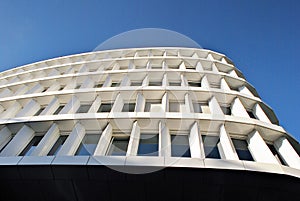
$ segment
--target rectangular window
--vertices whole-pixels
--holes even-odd
[[[181,86],[181,82],[179,81],[177,82],[169,82],[169,86]]]
[[[76,152],[75,155],[93,155],[96,148],[99,140],[100,138],[100,134],[91,134],[87,133],[82,140],[79,147]]]
[[[134,112],[135,108],[135,103],[124,103],[124,105],[122,111],[123,112]]]
[[[129,141],[129,136],[119,137],[120,136],[116,137],[112,137],[111,143],[107,153],[107,155],[116,156],[125,156],[127,152],[127,149]]]
[[[56,155],[59,151],[63,145],[66,140],[68,136],[62,135],[64,136],[60,136],[49,152],[48,154],[49,156],[52,155]]]
[[[55,115],[59,114],[64,107],[64,105],[60,105],[53,114]]]
[[[195,113],[210,113],[210,111],[209,107],[208,102],[193,102],[193,108]]]
[[[248,144],[246,140],[232,139],[232,141],[234,145],[235,149],[240,160],[243,160],[254,161],[254,160],[248,148]]]
[[[190,151],[188,136],[186,135],[171,135],[171,156],[174,157],[189,157],[191,156]]]
[[[201,82],[197,82],[189,81],[188,84],[189,86],[194,87],[201,87]]]
[[[94,88],[101,88],[103,85],[103,83],[99,83],[95,84]]]
[[[130,86],[142,86],[142,82],[140,81],[135,81],[131,82]]]
[[[269,144],[266,145],[268,146],[270,150],[273,154],[279,163],[283,165],[287,165],[283,159],[274,146],[275,145]]]
[[[34,137],[28,144],[25,148],[19,155],[22,156],[29,156],[37,146],[38,144],[41,140],[43,136],[34,136]]]
[[[181,112],[181,108],[184,106],[184,102],[178,102],[173,101],[169,102],[169,112]]]
[[[40,115],[45,108],[43,105],[34,115],[35,116],[36,116]]]
[[[161,100],[148,100],[150,101],[146,101],[145,106],[145,110],[143,111],[147,112],[151,112],[150,111],[154,112],[156,111],[155,106],[161,106]]]
[[[91,105],[80,105],[80,106],[76,112],[77,113],[88,113],[89,109],[90,109]]]
[[[257,118],[252,111],[248,110],[247,111],[247,112],[250,118],[257,119]]]
[[[231,108],[228,106],[221,106],[221,110],[223,111],[224,115],[231,115]]]
[[[158,134],[141,133],[139,143],[137,155],[140,156],[158,156]]]
[[[202,135],[202,137],[204,148],[205,156],[206,158],[210,158],[221,159],[220,154],[218,149],[219,137],[215,136],[212,136]]]
[[[102,103],[99,108],[97,112],[99,113],[100,112],[110,112],[112,108],[112,103]]]
[[[162,82],[160,81],[150,81],[148,85],[149,86],[162,86]]]
[[[119,87],[120,86],[120,82],[112,82],[111,85],[111,87]]]

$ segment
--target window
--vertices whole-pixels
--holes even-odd
[[[169,86],[181,86],[181,82],[179,81],[177,82],[169,82]]]
[[[103,85],[103,83],[97,83],[97,85],[96,83],[94,87],[97,88],[101,88]]]
[[[59,91],[63,90],[65,86],[60,86]]]
[[[162,82],[160,81],[150,81],[148,86],[162,86]]]
[[[254,161],[254,160],[248,148],[248,144],[246,140],[232,139],[232,141],[236,150],[238,156],[240,160],[243,160]]]
[[[63,145],[66,140],[68,136],[67,136],[63,135],[65,136],[60,136],[49,152],[48,155],[56,155],[59,151]]]
[[[99,113],[100,112],[110,112],[112,107],[112,103],[102,103],[99,108],[97,112]]]
[[[146,101],[145,106],[145,110],[143,111],[147,112],[151,112],[149,111],[154,112],[160,110],[154,107],[157,106],[161,106],[161,100],[148,100],[150,101]],[[160,108],[161,110],[161,107]]]
[[[221,158],[219,153],[218,146],[217,146],[219,142],[219,137],[215,136],[212,136],[202,135],[202,138],[204,146],[205,157],[208,158],[212,158],[219,159]]]
[[[270,150],[273,154],[279,163],[283,165],[287,165],[281,156],[276,149],[273,144],[267,144],[267,146],[268,146]]]
[[[53,114],[55,115],[59,114],[61,110],[62,110],[64,106],[62,105],[60,105]]]
[[[126,154],[129,140],[129,136],[120,136],[116,137],[112,137],[111,143],[107,153],[107,155],[116,156],[125,156]]]
[[[134,112],[135,108],[135,103],[124,103],[124,105],[122,111],[123,112]]]
[[[210,108],[209,110],[208,102],[193,102],[193,106],[195,114],[196,113],[210,113]]]
[[[42,107],[33,115],[36,116],[40,115],[45,108],[45,106]]]
[[[111,87],[116,87],[120,86],[120,82],[112,82],[111,85]]]
[[[189,86],[194,87],[201,87],[201,82],[199,82],[189,81],[188,84]]]
[[[41,92],[45,92],[50,88],[48,87],[44,87],[43,91]]]
[[[181,107],[184,106],[184,102],[178,102],[172,101],[174,102],[169,102],[169,112],[180,112],[181,111]]]
[[[28,144],[25,148],[19,155],[22,156],[29,156],[37,146],[41,140],[43,136],[34,136],[34,137]]]
[[[140,156],[158,156],[158,134],[141,133],[139,143],[137,155]]]
[[[221,106],[221,109],[225,115],[231,115],[231,108],[228,106]]]
[[[257,119],[257,118],[253,112],[249,110],[247,110],[247,112],[250,117],[250,118]]]
[[[134,81],[130,83],[132,84],[129,86],[142,86],[142,82],[138,81]]]
[[[89,109],[90,109],[91,105],[80,105],[80,106],[76,112],[77,113],[88,113]]]
[[[74,89],[79,89],[81,86],[81,84],[77,84]]]
[[[189,157],[191,156],[190,151],[189,143],[188,139],[188,135],[171,135],[171,156],[174,157]]]
[[[79,147],[76,152],[75,155],[93,155],[96,148],[99,140],[100,138],[100,134],[91,134],[87,133],[82,140]]]

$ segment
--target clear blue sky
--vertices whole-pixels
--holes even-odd
[[[224,53],[234,61],[236,65],[244,74],[247,79],[257,90],[264,101],[273,108],[282,126],[300,141],[300,110],[299,103],[300,73],[299,69],[300,37],[300,1],[280,0],[253,0],[245,1],[241,0],[215,1],[210,0],[206,1],[196,0],[185,1],[173,0],[166,1],[158,0],[145,1],[141,0],[121,0],[117,1],[111,0],[102,1],[82,0],[54,0],[50,1],[38,0],[17,1],[13,0],[0,0],[0,71],[37,61],[65,55],[90,51],[103,41],[122,32],[138,28],[153,27],[169,29],[186,35],[199,43],[202,47]]]

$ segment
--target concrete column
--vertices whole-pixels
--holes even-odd
[[[1,114],[1,118],[5,119],[7,118],[11,118],[15,117],[15,116],[19,111],[22,107],[17,101],[13,101],[13,103]]]
[[[54,123],[49,129],[43,137],[41,141],[40,141],[38,145],[33,151],[31,154],[31,156],[46,156],[49,152],[58,139],[60,135],[60,132],[56,123]]]
[[[143,87],[148,86],[149,82],[149,76],[147,75],[144,79],[142,83],[142,85]]]
[[[185,63],[182,61],[179,67],[180,70],[185,70],[186,68]]]
[[[169,132],[169,130],[165,123],[165,122],[160,121],[159,124],[159,156],[170,157],[171,155],[171,138]]]
[[[214,96],[210,99],[209,104],[210,112],[213,114],[219,114],[219,115],[223,114],[223,113],[219,104]]]
[[[12,136],[11,132],[7,127],[3,127],[0,131],[0,150],[11,140]]]
[[[130,78],[129,80],[128,76],[124,76],[121,82],[120,86],[130,86]]]
[[[83,64],[80,68],[78,72],[80,73],[87,72],[88,71],[88,67],[87,69],[86,64]]]
[[[200,130],[199,125],[196,121],[192,126],[190,130],[189,136],[189,143],[191,155],[191,158],[205,158],[202,147],[203,147],[202,142],[202,140],[200,140]]]
[[[85,130],[84,126],[83,126],[79,123],[77,123],[74,127],[72,131],[61,148],[57,154],[59,156],[69,155],[70,156],[75,154],[85,134]]]
[[[140,138],[140,128],[137,123],[136,121],[135,121],[132,128],[129,142],[127,151],[126,156],[136,156],[138,151],[138,149]]]
[[[22,151],[32,139],[34,136],[34,130],[33,130],[29,127],[25,125],[17,132],[17,133],[7,146],[4,148],[0,154],[0,156],[15,156],[19,155]]]
[[[168,66],[165,60],[164,62],[163,60],[162,65],[162,69],[166,70],[167,68],[168,70]],[[166,53],[166,52],[165,51],[165,53]]]
[[[218,73],[219,71],[215,64],[216,63],[212,63],[212,72]]]
[[[191,113],[195,112],[194,111],[192,100],[189,94],[187,92],[185,95],[185,102],[186,112]]]
[[[222,90],[229,91],[231,90],[226,81],[223,77],[221,80],[221,84],[220,85]]]
[[[5,89],[1,91],[0,96],[0,98],[7,97],[13,94],[13,92],[7,88],[5,88]]]
[[[188,86],[188,82],[185,76],[183,75],[181,75],[181,86]]]
[[[167,74],[164,74],[163,76],[162,83],[163,88],[164,87],[168,86],[168,83]]]
[[[108,124],[102,133],[97,146],[95,150],[94,155],[103,155],[101,156],[105,155],[108,148],[109,147],[112,136],[112,126],[109,124]]]
[[[135,110],[137,112],[143,112],[145,107],[145,102],[146,102],[145,98],[142,93],[139,92],[137,95]]]
[[[48,88],[47,92],[52,91],[56,91],[60,89],[60,87],[59,83],[55,83],[53,84]]]
[[[76,80],[74,79],[69,82],[68,83],[65,87],[64,90],[74,89],[76,86]]]
[[[120,93],[119,93],[116,98],[112,107],[111,111],[114,112],[121,112],[123,108],[124,104],[123,98],[121,97]]]
[[[197,61],[196,70],[200,72],[204,71],[203,68],[203,67],[200,61],[198,63]]]
[[[234,77],[238,77],[237,72],[236,74],[235,70],[231,70],[228,74]]]
[[[169,109],[169,99],[168,92],[167,92],[163,95],[162,100],[162,108],[166,113]]]
[[[54,113],[59,106],[59,104],[60,104],[58,99],[55,97],[54,97],[48,105],[41,113],[40,115],[50,115]]]
[[[238,116],[243,117],[250,118],[246,110],[241,102],[239,98],[235,98],[233,101],[231,108],[231,112],[233,116]]]
[[[30,100],[16,116],[17,117],[32,116],[38,111],[41,107],[36,101],[32,99],[33,100]]]
[[[201,80],[201,87],[205,88],[209,88],[210,87],[209,84],[208,80],[206,76],[203,76]]]
[[[66,104],[59,114],[66,114],[75,113],[78,109],[80,107],[80,103],[79,99],[75,96],[72,96],[71,100]]]
[[[109,75],[108,74],[103,84],[103,87],[110,87],[112,83],[112,81]]]
[[[269,163],[278,164],[278,162],[277,160],[268,147],[261,136],[258,131],[253,131],[253,132],[249,134],[247,139],[249,151],[251,152],[251,154],[256,162]]]
[[[28,88],[26,85],[21,85],[16,91],[14,94],[14,96],[21,95],[25,94],[29,89]]]
[[[254,113],[256,117],[258,117],[259,120],[269,123],[271,123],[271,122],[262,109],[259,104],[260,103],[256,103],[253,108],[253,113]]]
[[[233,145],[231,140],[228,134],[227,133],[224,125],[223,124],[220,128],[220,143],[218,144],[218,148],[222,159],[233,160],[239,160],[238,156]]]
[[[242,93],[253,97],[254,96],[246,86],[243,86],[239,88],[240,93]]]
[[[101,100],[100,96],[97,96],[95,100],[93,102],[88,112],[89,113],[96,113],[99,108],[101,104]]]
[[[93,88],[94,86],[94,81],[92,79],[88,78],[86,78],[82,85],[81,84],[80,89],[89,88]]]
[[[286,137],[281,137],[274,142],[274,146],[286,164],[291,167],[298,169],[300,169],[300,158],[297,153],[289,142]]]
[[[44,89],[44,87],[38,83],[35,85],[30,89],[28,91],[26,94],[39,93],[43,91]]]

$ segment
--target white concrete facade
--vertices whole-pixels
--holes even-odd
[[[201,168],[234,169],[277,173],[300,177],[299,143],[280,126],[274,112],[260,98],[253,87],[245,79],[242,74],[225,55],[205,49],[164,47],[134,48],[92,52],[56,58],[23,66],[2,72],[0,78],[0,165],[48,164],[119,165],[175,166]],[[150,146],[152,151],[147,151]],[[86,146],[83,151],[82,146]]]

